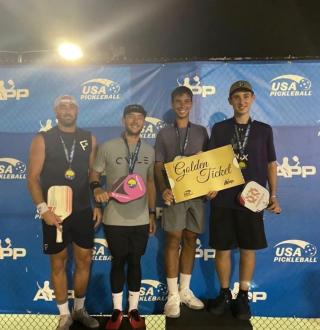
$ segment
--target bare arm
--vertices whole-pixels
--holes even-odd
[[[153,175],[148,175],[147,180],[147,190],[148,204],[149,210],[155,210],[156,200],[156,190],[155,183]],[[155,233],[156,229],[156,224],[155,220],[156,218],[155,214],[151,213],[149,215],[149,232],[152,236]]]
[[[278,201],[276,196],[277,188],[277,165],[275,161],[268,163],[268,170],[267,168],[268,174],[268,183],[270,194],[270,201],[269,205],[268,210],[274,213],[280,213],[281,209]]]
[[[93,182],[100,183],[100,178],[101,174],[93,169],[93,164],[97,154],[97,148],[96,141],[92,144],[96,146],[91,149],[95,149],[94,153],[91,160],[91,154],[90,156],[90,164],[89,181],[91,185]],[[108,201],[109,197],[106,191],[101,188],[103,187],[96,186],[98,187],[94,188],[92,192],[97,203],[104,203]]]
[[[40,183],[40,176],[43,166],[45,159],[45,145],[43,136],[39,134],[40,135],[35,136],[31,144],[29,155],[27,180],[28,184],[28,188],[31,194],[32,199],[35,205],[46,202],[44,200],[42,189]],[[40,215],[48,225],[55,225],[60,231],[60,225],[61,219],[49,210],[48,210]]]
[[[160,188],[161,195],[164,201],[168,203],[172,203],[173,201],[173,196],[172,192],[170,188],[167,188],[166,181],[166,180],[163,173],[164,173],[165,169],[164,168],[164,163],[162,162],[155,162],[155,174],[157,181],[158,186],[159,184],[159,190]]]
[[[89,181],[90,179],[90,174],[92,173],[93,169],[93,164],[96,157],[97,151],[97,144],[95,136],[92,135],[92,149],[89,158]],[[101,222],[102,218],[102,213],[101,208],[97,207],[94,207],[93,212],[93,220],[96,222],[94,227],[97,228]]]

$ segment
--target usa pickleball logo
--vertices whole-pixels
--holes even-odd
[[[275,78],[270,81],[270,96],[277,97],[291,97],[312,96],[312,84],[311,80],[305,77],[298,75],[286,74],[288,75],[282,75]]]
[[[274,262],[285,263],[313,263],[317,262],[317,249],[316,245],[306,241],[300,240],[287,240],[280,242],[274,246],[275,250]]]
[[[167,285],[163,283],[156,280],[150,279],[145,279],[141,281],[140,296],[139,300],[141,301],[148,302],[153,302],[166,301],[167,297]]]
[[[95,238],[94,241],[94,246],[92,250],[92,260],[95,261],[111,261],[112,257],[110,253],[106,239],[102,238]]]
[[[0,180],[22,180],[26,179],[26,164],[23,162],[17,159],[11,158],[0,158]]]
[[[120,100],[120,84],[116,82],[109,79],[101,78],[96,78],[83,82],[81,85],[81,94],[80,99],[83,100]]]
[[[161,129],[166,126],[166,123],[158,118],[152,117],[146,117],[145,120],[144,126],[140,134],[140,137],[144,139],[155,139],[157,135],[160,130]]]

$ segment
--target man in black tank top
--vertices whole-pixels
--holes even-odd
[[[33,200],[43,221],[43,252],[50,255],[51,275],[54,292],[60,314],[57,330],[68,330],[74,320],[79,321],[89,328],[98,328],[99,324],[97,320],[88,315],[84,307],[85,296],[90,273],[91,258],[94,239],[94,229],[101,221],[101,210],[95,207],[92,213],[90,200],[88,174],[92,166],[96,152],[96,139],[90,132],[80,129],[76,125],[78,106],[73,96],[64,95],[57,98],[54,104],[54,110],[59,124],[48,131],[37,134],[32,141],[29,157],[28,174],[28,186]],[[72,189],[72,200],[68,199],[71,207],[71,214],[64,219],[63,224],[61,218],[48,208],[48,189],[54,186],[56,190],[65,185],[68,192]],[[67,247],[69,243],[72,243],[75,261],[74,282],[75,299],[72,315],[70,313],[68,304],[67,279],[65,267],[68,258]],[[58,233],[62,226],[62,242],[58,242]]]

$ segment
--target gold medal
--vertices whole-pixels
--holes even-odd
[[[240,169],[245,169],[247,165],[246,164],[245,162],[241,161],[240,160],[239,165]]]
[[[75,176],[75,172],[70,168],[66,170],[65,174],[65,178],[68,180],[74,180]]]
[[[178,155],[176,157],[175,155],[174,161],[179,160],[185,157],[186,156]]]

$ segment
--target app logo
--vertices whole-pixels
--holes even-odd
[[[196,245],[197,243],[195,258],[203,259],[204,261],[208,261],[208,260],[216,258],[215,257],[215,249],[209,248],[203,248],[202,245],[201,240],[198,238],[196,241]]]
[[[317,248],[314,244],[301,240],[286,240],[279,243],[274,246],[275,250],[274,262],[285,263],[313,263],[317,262]]]
[[[21,161],[17,159],[11,158],[0,158],[0,179],[5,180],[19,180],[26,179],[26,164]]]
[[[83,100],[120,100],[120,86],[118,83],[108,79],[98,78],[96,79],[89,80],[81,84],[82,87],[80,99]]]
[[[214,95],[216,93],[216,89],[214,85],[207,85],[201,84],[200,78],[198,75],[190,76],[188,75],[177,79],[177,82],[179,86],[184,86],[188,87],[192,91],[194,95],[198,95],[205,98],[205,97]]]
[[[37,281],[37,287],[38,289],[33,299],[33,301],[43,300],[44,301],[50,302],[54,300],[55,299],[54,290],[50,288],[50,282],[51,281],[47,280],[43,282],[43,286],[41,286]],[[68,290],[68,299],[74,299],[74,290]]]
[[[0,260],[3,260],[7,258],[14,260],[25,257],[27,253],[25,248],[16,248],[12,247],[12,243],[11,239],[7,237],[7,238],[4,239],[4,243],[0,238]]]
[[[277,175],[286,178],[291,178],[294,176],[299,176],[303,178],[307,178],[308,176],[312,176],[316,175],[317,171],[316,167],[311,165],[301,165],[300,160],[300,158],[296,155],[291,158],[294,163],[290,165],[289,162],[289,157],[283,157],[282,162],[281,164],[277,162]]]
[[[108,244],[106,240],[107,239],[99,238],[95,238],[94,241],[93,253],[92,260],[95,261],[111,261],[112,257],[108,248]]]
[[[142,301],[149,302],[153,302],[166,301],[167,297],[167,285],[156,280],[149,279],[141,280],[140,296],[139,300]]]
[[[279,76],[271,80],[270,83],[271,83],[270,96],[278,97],[302,96],[311,96],[312,92],[311,88],[312,84],[310,80],[304,77],[297,75],[293,75],[290,74],[286,75]]]
[[[140,137],[144,139],[155,139],[157,135],[157,134],[160,130],[162,128],[166,126],[165,122],[157,118],[151,117],[146,117],[144,126],[140,134]]]
[[[27,89],[21,89],[15,88],[15,84],[13,80],[11,79],[7,81],[7,86],[6,88],[4,80],[0,80],[0,101],[6,101],[11,99],[20,100],[29,97],[29,90]]]

